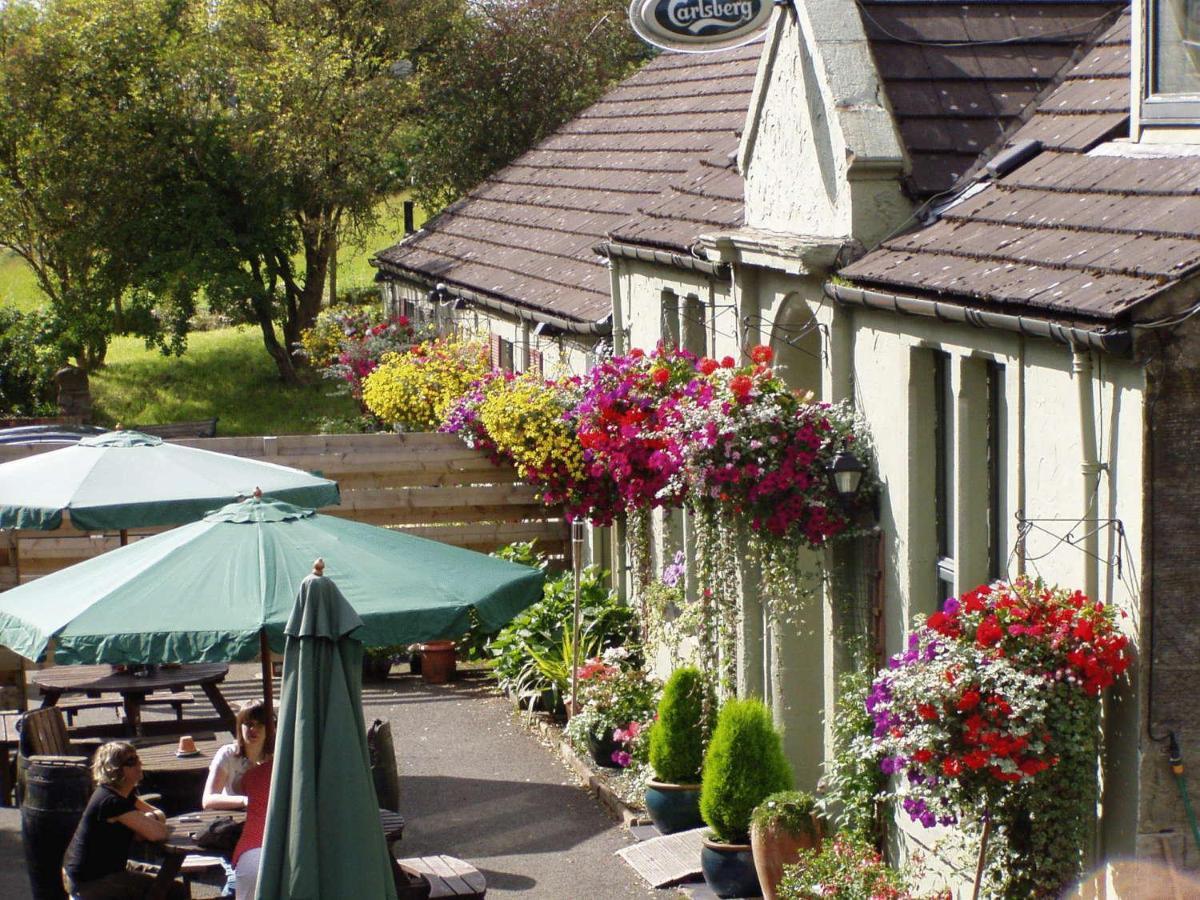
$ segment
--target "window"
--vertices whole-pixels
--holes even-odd
[[[672,290],[668,288],[664,288],[661,293],[661,312],[662,318],[661,336],[664,341],[672,346],[678,347],[680,342],[680,307],[678,295]]]
[[[1146,64],[1144,97],[1141,108],[1141,118],[1151,121],[1174,122],[1193,122],[1200,118],[1200,0],[1147,0],[1147,20],[1144,33]]]
[[[508,371],[513,371],[513,343],[492,332],[490,340],[491,364],[493,368]]]
[[[988,581],[994,581],[1002,577],[1006,571],[1007,555],[1004,540],[1003,518],[1004,495],[1004,422],[1005,416],[1004,385],[1005,367],[1000,363],[989,361],[986,368],[987,444]]]
[[[936,575],[938,595],[936,599],[939,609],[943,600],[955,594],[954,499],[955,482],[954,459],[954,423],[953,418],[954,402],[949,353],[937,351],[933,353],[934,371],[934,446],[935,468],[934,501],[937,550]]]
[[[531,348],[528,351],[528,371],[532,373],[539,378],[544,377],[544,370],[543,355],[542,351]]]

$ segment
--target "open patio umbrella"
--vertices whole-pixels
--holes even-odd
[[[208,511],[261,489],[264,495],[313,508],[340,503],[337,483],[288,467],[170,443],[156,437],[130,431],[117,431],[83,439],[69,447],[0,464],[0,527],[50,531],[61,527],[65,512],[74,527],[83,530],[126,530],[131,528],[182,524],[198,520]]]
[[[486,630],[497,629],[540,596],[543,576],[539,570],[391,530],[324,515],[275,500],[252,498],[227,506],[194,523],[155,535],[0,593],[0,644],[34,661],[43,659],[53,638],[58,663],[226,662],[251,660],[267,649],[282,651],[284,632],[303,571],[323,552],[336,562],[331,572],[364,624],[357,636],[368,646],[384,646],[463,636],[471,626],[472,611]]]
[[[303,580],[286,626],[283,679],[272,779],[256,895],[257,900],[308,900],[355,896],[395,900],[396,894],[389,851],[380,826],[376,796],[372,779],[361,702],[362,645],[352,634],[364,623],[332,580],[321,575],[323,563],[318,559],[312,574]]]

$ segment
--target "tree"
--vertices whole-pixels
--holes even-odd
[[[611,83],[627,74],[651,53],[628,26],[624,0],[479,0],[419,70],[421,110],[414,133],[411,169],[418,199],[428,210],[441,208],[543,138],[597,98]]]
[[[339,230],[368,227],[377,202],[394,187],[395,138],[415,99],[415,87],[410,76],[412,62],[431,52],[459,14],[461,0],[212,0],[209,42],[197,64],[207,66],[206,89],[196,101],[217,114],[210,124],[207,152],[194,157],[216,200],[213,236],[236,252],[237,264],[221,266],[210,282],[209,301],[246,320],[259,323],[266,346],[286,381],[297,377],[290,349],[316,317]],[[303,252],[303,266],[293,265],[292,254]]]
[[[164,227],[163,209],[175,205],[185,190],[169,142],[163,140],[173,82],[161,64],[184,24],[179,10],[154,0],[100,3],[65,0],[45,4],[26,0],[0,6],[0,245],[19,255],[31,268],[49,301],[52,335],[88,370],[102,364],[111,334],[136,333],[166,349],[180,349],[196,285],[179,261],[180,254],[167,248],[178,230]]]

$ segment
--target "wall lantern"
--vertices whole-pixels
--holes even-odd
[[[827,470],[834,490],[841,501],[848,502],[854,498],[857,494],[867,467],[852,453],[848,451],[839,452]]]
[[[427,299],[430,303],[436,304],[447,299],[448,293],[445,283],[438,283],[433,289],[428,292]]]

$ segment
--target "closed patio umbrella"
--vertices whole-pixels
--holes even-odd
[[[117,431],[82,439],[72,446],[0,464],[0,528],[54,530],[62,526],[64,512],[74,527],[83,530],[120,530],[194,522],[213,509],[260,489],[267,496],[313,508],[340,503],[337,483],[288,467],[170,443],[154,436],[128,431]]]
[[[311,575],[303,580],[286,626],[283,679],[272,779],[256,894],[256,900],[311,900],[349,896],[395,900],[396,894],[389,851],[380,826],[376,796],[371,775],[361,697],[362,644],[353,636],[363,622],[332,580],[320,574],[324,565],[318,560]]]

